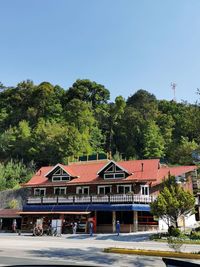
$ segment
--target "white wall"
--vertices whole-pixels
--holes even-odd
[[[188,228],[193,228],[197,226],[198,224],[195,218],[195,214],[188,216],[185,217],[185,227]],[[168,230],[168,227],[166,223],[161,219],[159,219],[159,229],[160,231],[167,230]],[[183,223],[182,225],[180,224],[181,227],[183,227]]]

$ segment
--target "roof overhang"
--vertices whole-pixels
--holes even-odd
[[[150,207],[149,204],[78,204],[74,205],[68,204],[66,205],[37,205],[28,205],[24,206],[24,212],[19,214],[23,215],[24,214],[30,215],[28,214],[34,214],[39,215],[39,214],[43,215],[48,214],[77,214],[78,211],[78,214],[88,214],[93,211],[145,211],[150,211]]]
[[[91,213],[90,211],[85,212],[83,211],[54,211],[56,212],[48,211],[50,212],[46,211],[42,212],[43,211],[23,211],[18,213],[21,215],[52,215],[56,214],[61,215],[59,214],[70,215],[87,215]]]
[[[158,181],[155,179],[148,178],[146,179],[139,179],[133,178],[135,179],[128,179],[118,180],[117,178],[117,181],[109,180],[104,180],[100,182],[99,181],[81,182],[70,182],[64,183],[60,182],[56,183],[55,182],[53,183],[35,184],[24,185],[24,187],[32,187],[30,188],[39,187],[50,187],[54,186],[58,187],[72,186],[78,185],[76,186],[87,185],[100,185],[115,184],[119,184],[136,183],[142,183]]]

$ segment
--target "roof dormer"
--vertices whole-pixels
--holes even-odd
[[[108,162],[103,168],[99,170],[97,174],[105,179],[123,179],[130,175],[130,173],[125,169],[118,164],[112,160]]]
[[[52,168],[45,176],[46,177],[53,182],[65,182],[69,181],[73,178],[76,178],[73,176],[64,168],[66,167],[60,164],[58,164]]]

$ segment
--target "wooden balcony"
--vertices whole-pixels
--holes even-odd
[[[29,197],[27,200],[27,204],[88,204],[107,204],[129,204],[133,203],[144,204],[148,204],[152,202],[156,199],[156,196],[141,195],[125,194],[116,194],[112,195],[79,195],[59,196],[45,196],[41,197],[39,196]]]

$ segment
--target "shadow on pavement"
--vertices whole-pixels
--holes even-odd
[[[58,264],[59,266],[59,260],[66,261],[66,265],[68,261],[73,265],[83,265],[90,264],[94,266],[125,266],[142,267],[146,266],[151,267],[156,266],[163,267],[162,262],[160,258],[143,257],[128,255],[123,255],[103,253],[100,249],[90,247],[86,249],[73,248],[69,249],[59,249],[53,248],[41,250],[36,250],[30,251],[31,255],[37,258],[46,257],[50,259],[48,264],[51,264],[51,260],[55,260],[55,258],[59,259]]]
[[[71,235],[66,237],[66,239],[74,239],[78,240],[78,239],[82,240],[86,239],[103,240],[107,240],[123,242],[139,242],[148,241],[151,234],[137,234],[123,235],[123,234],[118,236],[115,234],[108,234],[102,235],[104,234],[94,235],[93,237],[89,237],[91,236],[84,234],[80,234],[82,235]]]

